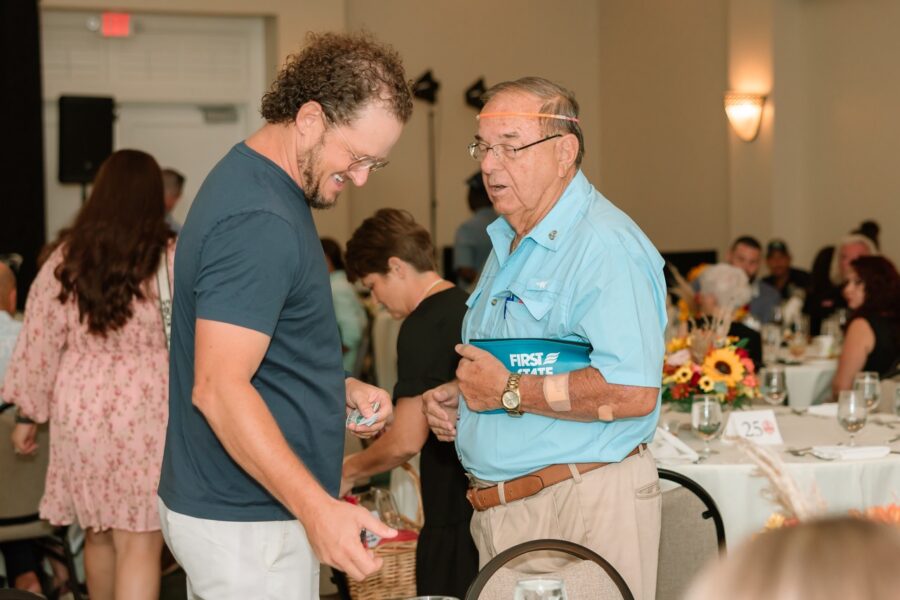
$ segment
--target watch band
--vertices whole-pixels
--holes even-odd
[[[522,416],[523,412],[521,410],[521,395],[519,389],[521,374],[517,373],[512,373],[508,378],[507,382],[501,397],[501,404],[509,416]],[[515,408],[508,408],[502,399],[509,393],[513,393],[518,401]]]

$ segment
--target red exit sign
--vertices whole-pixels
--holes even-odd
[[[102,12],[101,29],[101,34],[105,37],[128,37],[132,34],[131,25],[131,18],[130,14],[117,12]]]

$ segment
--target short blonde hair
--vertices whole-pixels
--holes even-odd
[[[812,521],[793,527],[788,527],[761,534],[717,562],[707,566],[685,595],[685,600],[755,600],[764,598],[774,600],[895,600],[900,594],[900,528],[892,524],[882,524],[860,518],[842,517]]]
[[[844,282],[840,272],[840,251],[843,246],[858,244],[865,245],[868,249],[868,254],[874,256],[879,254],[878,248],[870,238],[861,234],[849,234],[843,237],[835,247],[830,267],[829,277],[833,285],[838,286],[843,284]]]

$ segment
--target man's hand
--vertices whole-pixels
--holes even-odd
[[[476,412],[481,412],[501,408],[500,399],[510,373],[501,362],[488,352],[474,346],[459,344],[455,349],[462,357],[456,372],[459,388],[469,409]]]
[[[36,440],[38,425],[33,423],[17,423],[15,426],[11,435],[11,440],[15,454],[29,455],[34,454],[39,447]]]
[[[323,503],[309,509],[308,516],[303,522],[310,543],[319,560],[343,571],[349,576],[360,581],[381,568],[383,560],[364,546],[360,539],[360,532],[365,529],[385,538],[391,538],[397,536],[397,531],[384,524],[363,507],[345,502],[329,498]]]
[[[459,387],[456,381],[451,381],[423,393],[422,409],[430,427],[440,441],[451,442],[456,438],[456,423],[457,419]]]
[[[346,427],[359,438],[369,438],[381,431],[392,412],[392,404],[390,395],[384,390],[353,378],[346,378],[346,404],[348,416],[353,409],[358,409],[364,418],[370,417],[373,413],[373,405],[378,401],[377,420],[370,426],[351,424]]]

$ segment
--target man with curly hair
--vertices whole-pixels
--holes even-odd
[[[187,573],[190,598],[317,598],[320,559],[359,580],[380,568],[381,561],[359,543],[362,529],[387,537],[396,534],[363,509],[335,499],[340,481],[345,416],[356,407],[365,417],[376,416],[375,424],[347,426],[363,438],[380,430],[392,408],[388,393],[344,375],[339,334],[331,300],[328,273],[310,209],[332,207],[348,181],[362,187],[371,173],[387,164],[386,158],[411,114],[412,102],[399,54],[366,35],[311,34],[304,49],[290,58],[261,103],[266,125],[230,150],[206,178],[194,202],[179,239],[176,257],[170,367],[170,414],[159,492],[163,531],[170,548]]]

